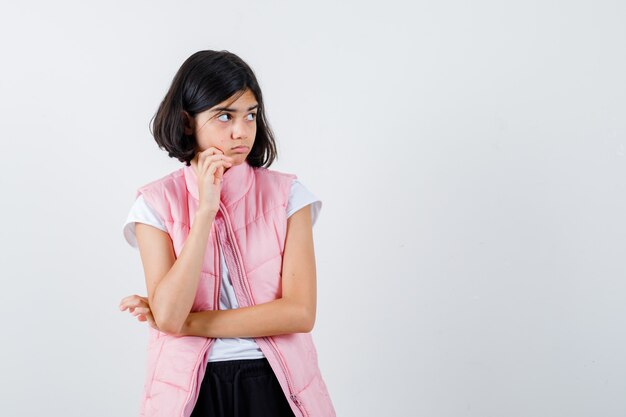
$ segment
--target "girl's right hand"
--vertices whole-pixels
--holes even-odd
[[[201,152],[197,153],[195,158],[190,162],[196,171],[198,184],[199,198],[199,208],[204,208],[216,214],[219,209],[222,176],[226,168],[230,168],[233,164],[233,158],[225,155],[221,150],[215,147],[211,147]]]

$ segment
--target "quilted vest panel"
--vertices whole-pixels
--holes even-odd
[[[219,249],[220,244],[230,273],[239,307],[264,303],[281,297],[282,256],[286,237],[287,219],[286,209],[292,182],[296,175],[251,166],[246,162],[228,169],[223,177],[219,210],[212,225],[202,266],[200,279],[191,312],[219,309],[220,276]],[[141,417],[189,417],[195,405],[211,348],[215,339],[195,336],[173,336],[156,330],[149,326],[145,383],[140,410]],[[319,368],[316,349],[310,332],[254,338],[270,364],[295,415],[306,417],[335,417],[335,411]],[[176,256],[180,254],[193,223],[199,202],[197,176],[192,166],[184,167],[139,188],[135,196],[143,195],[145,200],[161,217],[171,238]]]

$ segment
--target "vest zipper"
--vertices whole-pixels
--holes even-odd
[[[222,275],[222,266],[221,259],[223,254],[218,241],[217,240],[217,228],[215,218],[212,224],[212,229],[215,235],[215,244],[217,247],[217,266],[218,264],[217,271],[217,276],[216,278],[217,284],[215,292],[214,310],[220,310],[220,295]]]
[[[192,413],[186,414],[187,407],[193,395],[196,399],[196,402],[199,394],[199,389],[197,389],[199,377],[198,371],[201,363],[205,360],[205,356],[207,351],[209,347],[212,343],[212,339],[208,338],[200,354],[197,363],[194,367],[194,370],[192,376],[192,385],[186,400],[182,409],[181,416],[184,417],[188,417]]]
[[[247,298],[248,305],[253,305],[251,301],[252,299],[243,274],[244,269],[241,263],[241,259],[237,256],[237,252],[234,246],[233,239],[234,232],[232,231],[229,219],[227,220],[228,215],[221,202],[220,203],[220,210],[222,213],[222,219],[227,236],[226,243],[234,259],[236,268],[236,275],[242,287],[242,291]],[[282,355],[272,341],[270,337],[262,337],[261,339],[269,346],[273,349],[275,353],[286,379],[291,399],[301,411],[303,415],[308,417],[308,414],[302,403],[294,392],[290,376]]]

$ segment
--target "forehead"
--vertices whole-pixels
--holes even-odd
[[[256,99],[253,93],[248,88],[243,94],[239,93],[232,96],[208,110],[212,112],[219,111],[224,111],[224,110],[236,112],[243,112],[248,111],[250,107],[258,104]]]

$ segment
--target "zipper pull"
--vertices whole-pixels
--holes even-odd
[[[300,403],[296,395],[295,394],[291,394],[291,396],[290,396],[292,400],[293,400],[296,405],[300,405]]]

